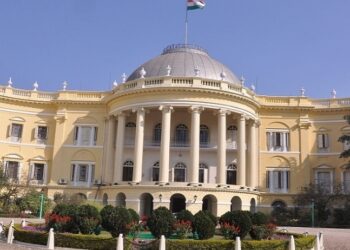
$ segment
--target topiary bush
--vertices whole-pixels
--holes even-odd
[[[45,217],[47,229],[53,228],[57,232],[64,232],[75,233],[75,234],[79,233],[79,225],[77,221],[78,207],[74,205],[64,204],[60,204],[56,205],[52,212],[52,213],[46,215]]]
[[[215,225],[212,221],[203,211],[200,211],[196,213],[194,217],[194,228],[197,233],[200,240],[204,239],[208,239],[213,237],[215,233]]]
[[[131,216],[129,212],[126,208],[122,207],[114,207],[110,205],[107,205],[100,211],[102,226],[106,231],[110,232],[113,237],[117,237],[121,233],[125,235],[128,233],[128,224],[130,224],[132,220]]]
[[[252,224],[254,225],[258,225],[258,226],[267,224],[269,219],[267,215],[261,212],[258,212],[251,215]]]
[[[99,232],[98,228],[100,224],[101,220],[101,217],[96,207],[86,204],[87,205],[82,205],[78,207],[77,215],[76,219],[79,227],[80,232],[83,234],[90,234]]]
[[[140,217],[138,213],[134,210],[130,208],[128,209],[127,209],[131,217],[132,222],[139,223],[140,219]]]
[[[236,227],[238,226],[239,228],[238,236],[240,236],[242,240],[248,234],[251,229],[252,225],[252,223],[251,219],[249,215],[250,214],[245,211],[231,211],[233,212],[228,212],[221,216],[219,221],[221,226],[228,223],[228,224],[233,225]]]
[[[163,235],[167,238],[170,237],[173,232],[174,229],[175,219],[173,215],[170,210],[165,207],[160,207],[156,209],[155,209],[152,214],[147,221],[147,225],[151,232],[154,237],[159,238]]]
[[[191,222],[191,226],[193,225],[194,219],[194,215],[188,210],[181,210],[178,214],[177,212],[176,219],[178,221],[187,221]]]
[[[204,214],[206,215],[210,218],[215,225],[216,226],[218,222],[218,221],[217,217],[213,215],[210,211],[206,210],[202,212],[206,213]]]

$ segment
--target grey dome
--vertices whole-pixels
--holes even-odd
[[[213,80],[222,80],[224,74],[224,80],[231,83],[240,83],[239,79],[236,77],[230,69],[221,63],[210,57],[206,51],[194,45],[188,45],[180,44],[178,45],[171,45],[164,49],[162,54],[152,59],[138,67],[128,78],[127,81],[135,80],[141,77],[140,71],[143,67],[146,72],[145,78],[158,77],[167,76],[168,68],[168,64],[171,68],[170,76],[181,77],[192,77],[196,76],[195,69],[198,68],[197,76],[203,78]]]

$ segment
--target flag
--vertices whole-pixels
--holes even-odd
[[[205,7],[205,3],[204,0],[187,0],[187,10],[191,10],[202,9]]]

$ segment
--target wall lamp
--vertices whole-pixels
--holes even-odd
[[[193,197],[194,203],[195,203],[197,199],[197,195],[194,195]]]
[[[162,194],[159,194],[159,202],[162,202],[162,196],[163,198]]]

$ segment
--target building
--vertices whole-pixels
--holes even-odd
[[[138,67],[129,77],[109,91],[99,92],[69,91],[65,82],[62,90],[54,93],[37,91],[38,85],[34,84],[34,90],[23,90],[14,88],[11,81],[0,89],[0,157],[7,175],[20,185],[31,186],[44,191],[51,197],[56,193],[77,194],[88,199],[101,201],[105,204],[125,205],[147,215],[154,208],[161,206],[169,207],[174,213],[186,207],[194,213],[204,208],[218,216],[229,210],[255,210],[259,207],[285,204],[290,206],[292,196],[309,183],[320,184],[330,192],[335,184],[341,184],[345,192],[350,192],[350,171],[344,167],[347,161],[339,158],[340,151],[349,146],[336,142],[339,136],[350,133],[350,129],[343,117],[350,112],[350,99],[329,99],[312,99],[305,97],[303,92],[298,96],[287,97],[258,95],[224,65],[210,57],[204,49],[188,45],[173,45],[164,49],[163,53]]]

